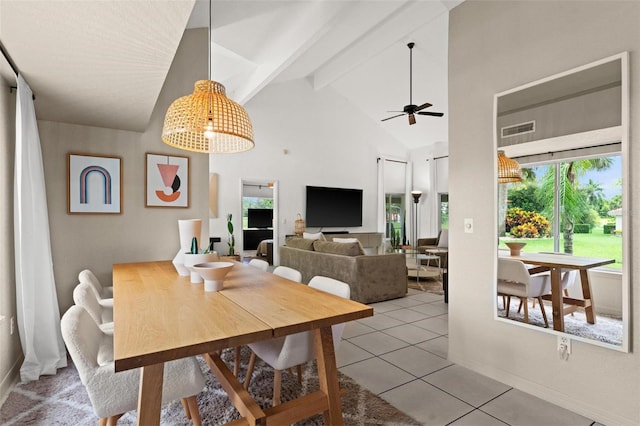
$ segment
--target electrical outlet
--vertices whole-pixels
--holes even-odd
[[[563,360],[567,360],[568,358],[571,353],[571,341],[569,337],[565,336],[558,336],[557,346],[557,350],[559,355]]]
[[[10,319],[10,334],[13,335],[15,330],[15,317],[12,316]]]
[[[473,225],[473,219],[471,218],[465,218],[464,221],[464,232],[467,233],[472,233],[474,232]]]

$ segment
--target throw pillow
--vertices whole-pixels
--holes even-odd
[[[331,242],[319,240],[314,240],[313,245],[315,251],[339,255],[350,256],[357,256],[361,254],[360,249],[357,243],[347,243]]]
[[[326,239],[322,232],[314,233],[310,233],[304,232],[303,234],[303,238],[308,239],[315,240],[319,240],[326,241]]]
[[[312,251],[314,250],[313,246],[314,240],[296,237],[291,237],[286,239],[286,246],[290,247],[305,250]]]
[[[334,239],[333,237],[333,242],[346,243],[357,243],[360,251],[361,256],[362,255],[366,254],[364,248],[358,238],[345,238],[335,237]]]

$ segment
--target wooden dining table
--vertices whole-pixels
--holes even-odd
[[[580,307],[584,308],[587,322],[595,325],[596,319],[594,305],[588,274],[589,269],[614,263],[616,259],[611,259],[584,257],[555,253],[533,253],[523,252],[518,256],[512,256],[507,252],[500,251],[499,255],[524,262],[524,263],[537,266],[536,270],[550,270],[551,286],[551,299],[553,314],[553,329],[559,331],[564,331],[564,315]],[[561,273],[563,269],[579,269],[583,299],[578,299],[563,296],[561,285]],[[569,309],[564,309],[567,304]]]
[[[198,355],[202,355],[243,419],[233,424],[289,424],[322,412],[326,424],[343,425],[336,364],[331,325],[373,316],[373,309],[357,302],[335,296],[237,262],[224,281],[224,288],[217,292],[205,292],[202,284],[191,284],[189,277],[179,276],[170,261],[153,261],[149,262],[114,264],[113,269],[114,303],[114,359],[116,372],[141,367],[137,419],[139,425],[159,424],[161,403],[164,363],[176,359]],[[220,350],[309,330],[314,335],[320,390],[271,408],[261,409],[220,357]]]

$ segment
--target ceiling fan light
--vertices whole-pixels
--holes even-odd
[[[407,44],[410,51],[409,82],[409,104],[403,107],[403,114],[393,116],[382,119],[381,121],[385,121],[402,116],[403,115],[408,115],[409,126],[415,124],[416,122],[415,114],[437,116],[441,117],[444,113],[428,113],[420,112],[421,110],[432,106],[432,104],[428,102],[418,106],[418,105],[413,104],[412,97],[413,88],[412,77],[412,50],[416,43],[411,42]],[[389,111],[392,112],[397,112],[395,111]]]

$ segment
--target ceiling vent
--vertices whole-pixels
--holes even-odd
[[[526,122],[518,124],[504,127],[501,128],[501,137],[504,138],[535,132],[535,121]]]

